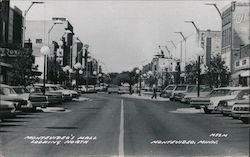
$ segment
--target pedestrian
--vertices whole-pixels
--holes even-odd
[[[157,93],[157,88],[155,84],[153,86],[153,94],[151,98],[152,100],[153,98],[157,99],[157,95],[156,91]]]

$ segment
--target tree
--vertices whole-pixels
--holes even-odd
[[[13,68],[12,69],[12,76],[10,77],[10,81],[11,85],[22,85],[26,86],[30,84],[32,84],[39,81],[38,75],[39,77],[41,74],[42,73],[37,71],[38,67],[38,65],[33,65],[34,56],[32,56],[32,53],[33,52],[22,49],[24,50],[20,50],[20,53],[17,54],[15,60],[12,64]]]
[[[185,68],[186,68],[186,83],[189,84],[196,84],[197,74],[198,70],[197,72],[197,65],[195,61],[192,61],[188,64],[187,64]]]
[[[227,86],[229,83],[230,77],[230,73],[227,66],[225,66],[225,61],[223,61],[220,55],[215,55],[217,56],[212,57],[210,62],[210,66],[204,71],[207,73],[203,78],[204,83],[205,83],[213,87],[220,87]]]

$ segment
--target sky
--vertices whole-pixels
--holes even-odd
[[[223,0],[217,1],[180,1],[132,1],[83,1],[77,0],[73,1],[59,0],[55,1],[47,0],[45,4],[35,5],[29,11],[26,18],[28,20],[49,20],[53,17],[65,17],[73,25],[75,35],[79,37],[81,41],[89,45],[92,56],[98,59],[106,72],[119,72],[133,69],[133,68],[150,62],[153,57],[159,50],[158,45],[166,45],[177,59],[180,55],[180,44],[181,36],[173,32],[183,31],[184,36],[189,36],[187,43],[187,60],[193,59],[195,47],[195,30],[192,25],[184,22],[190,20],[194,21],[199,28],[203,30],[209,29],[214,30],[221,30],[221,20],[219,15],[215,8],[204,4],[207,3],[216,3],[220,10],[232,1]],[[17,5],[23,12],[29,7],[31,1],[15,0],[11,0],[11,6]],[[178,47],[175,51],[173,46],[167,41],[173,40]]]

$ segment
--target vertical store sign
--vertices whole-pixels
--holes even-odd
[[[250,3],[234,3],[232,7],[233,15],[232,13],[233,33],[233,39],[232,44],[233,48],[239,48],[241,44],[242,45],[246,45],[249,44],[249,22],[250,18],[249,17],[250,11],[249,6],[250,8]]]

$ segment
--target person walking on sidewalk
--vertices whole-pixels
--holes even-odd
[[[151,99],[155,98],[156,100],[157,96],[157,93],[156,95],[157,89],[155,83],[153,86],[153,94],[151,98]]]

